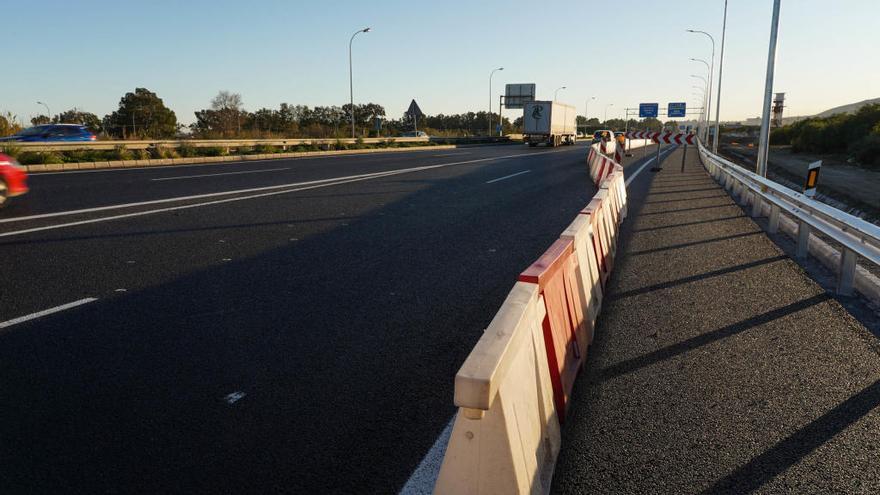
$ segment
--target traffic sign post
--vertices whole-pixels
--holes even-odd
[[[657,118],[659,114],[659,103],[639,103],[639,118]]]
[[[668,103],[667,116],[671,118],[675,117],[680,118],[686,117],[686,102],[678,102],[674,103]]]

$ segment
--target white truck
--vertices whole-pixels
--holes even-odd
[[[574,144],[576,140],[576,110],[573,106],[553,101],[534,101],[525,103],[523,118],[523,140],[532,147],[540,143],[545,143],[549,146],[557,146],[563,144]]]

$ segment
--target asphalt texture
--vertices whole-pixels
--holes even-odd
[[[453,377],[521,271],[551,244],[594,193],[585,165],[586,146],[551,149],[495,145],[450,150],[182,167],[31,175],[31,194],[0,214],[0,252],[4,261],[0,291],[0,323],[90,297],[98,300],[0,329],[0,493],[395,493],[405,482],[454,413]],[[439,167],[343,182],[352,176],[434,165]],[[64,214],[76,210],[156,200],[167,202]],[[233,192],[256,188],[273,195]]]
[[[630,212],[622,230],[620,258],[615,267],[586,367],[576,383],[568,419],[563,427],[563,444],[554,476],[553,493],[880,493],[880,346],[873,335],[767,237],[753,220],[704,172],[692,148],[682,173],[680,147],[666,159],[661,171],[641,175],[628,189]]]

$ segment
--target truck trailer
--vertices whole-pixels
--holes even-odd
[[[529,146],[533,147],[540,143],[544,143],[548,146],[558,146],[562,144],[573,145],[576,141],[576,110],[573,106],[553,101],[533,101],[525,103],[523,118],[523,139]]]

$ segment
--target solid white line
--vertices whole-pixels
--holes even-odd
[[[344,184],[408,173],[460,165],[499,160],[524,156],[533,156],[537,154],[556,153],[564,150],[527,154],[518,154],[425,166],[330,179],[232,191],[169,199],[96,208],[85,210],[80,210],[0,220],[0,223],[30,219],[51,217],[134,206],[179,201],[183,199],[194,199],[241,193],[272,190],[268,192],[191,204],[110,216],[1,233],[0,237],[6,237],[42,231],[51,230],[141,216],[240,201]],[[278,190],[286,187],[290,189]],[[302,185],[306,187],[293,187]]]
[[[433,445],[406,483],[400,491],[399,495],[429,495],[433,493],[434,485],[438,476],[442,462],[451,434],[455,417],[453,416]]]
[[[636,172],[626,179],[625,183],[625,187],[628,187],[633,180],[651,163],[652,163],[655,158],[656,157],[652,157],[646,161]],[[675,147],[669,149],[663,152],[667,154],[672,151]]]
[[[94,298],[89,297],[41,311],[34,313],[9,320],[4,322],[0,322],[0,329],[8,328],[14,325],[46,316],[98,300]]]
[[[529,171],[531,170],[527,170],[509,175],[491,180],[484,183],[489,184],[494,183],[500,181],[517,176],[531,172]]]
[[[255,173],[289,170],[291,167],[283,167],[285,168],[264,169],[243,171],[219,173],[182,176],[157,178],[151,179],[151,181],[162,181],[186,179],[221,176],[232,175],[250,174]]]

